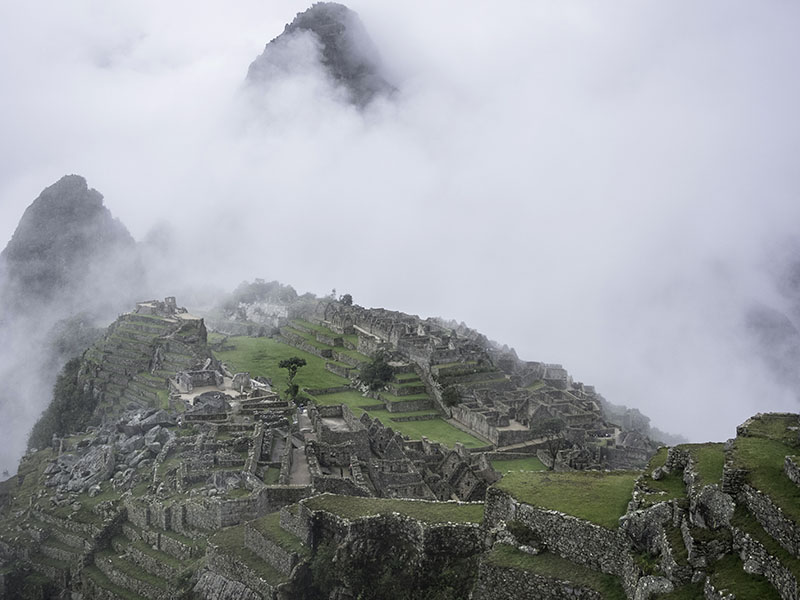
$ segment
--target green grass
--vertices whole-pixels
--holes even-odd
[[[394,421],[393,418],[419,415],[438,414],[434,411],[430,410],[391,413],[384,409],[365,411],[363,406],[377,405],[382,403],[376,399],[362,397],[356,390],[315,396],[314,400],[321,405],[345,404],[350,407],[356,417],[360,417],[365,412],[374,418],[379,418],[383,424],[415,440],[419,440],[423,436],[451,447],[457,442],[461,442],[465,447],[472,448],[485,447],[486,443],[465,432],[460,430],[441,418],[421,421],[406,421],[402,422]]]
[[[524,458],[520,458],[505,460],[492,460],[491,463],[494,469],[502,473],[507,473],[513,471],[541,471],[546,470],[547,467],[535,456]]]
[[[780,596],[777,591],[764,576],[746,573],[743,569],[741,560],[735,555],[727,555],[713,565],[713,573],[710,580],[718,590],[725,589],[735,593],[736,600],[779,600]]]
[[[748,428],[748,436],[766,438],[784,442],[788,445],[798,447],[798,432],[788,428],[800,426],[800,418],[794,414],[789,415],[775,414],[765,414],[755,418]]]
[[[381,404],[380,401],[373,398],[363,397],[360,392],[354,390],[352,391],[340,392],[329,394],[314,396],[314,401],[319,405],[333,405],[344,404],[350,407],[358,417],[364,411],[359,407]]]
[[[418,520],[430,523],[443,523],[447,522],[468,523],[483,523],[483,504],[463,504],[378,498],[365,498],[324,494],[304,501],[305,506],[312,510],[323,510],[348,519],[384,514],[399,513]]]
[[[487,446],[487,443],[455,427],[441,418],[430,420],[398,422],[394,421],[388,422],[381,418],[382,423],[388,426],[413,440],[419,440],[424,436],[430,440],[439,442],[449,447],[453,447],[456,442],[460,442],[467,448],[478,448]],[[395,415],[398,413],[386,413]]]
[[[569,472],[509,472],[495,486],[509,494],[519,501],[546,509],[555,510],[581,518],[610,529],[615,529],[621,516],[625,514],[627,507],[638,472],[603,472],[591,471]]]
[[[543,577],[574,583],[581,587],[592,589],[600,593],[605,600],[627,600],[620,579],[614,576],[602,573],[577,564],[548,552],[535,555],[528,554],[506,544],[499,544],[484,558],[489,565],[528,571]]]
[[[739,437],[734,441],[733,456],[734,464],[749,470],[748,479],[751,485],[768,495],[773,502],[783,510],[786,515],[797,523],[800,522],[800,489],[786,475],[783,470],[785,456],[792,454],[796,451],[778,440],[754,437]]]
[[[688,552],[682,536],[681,529],[675,525],[669,524],[665,526],[665,532],[672,551],[674,560],[679,564],[684,565],[688,563]]]
[[[275,467],[269,467],[266,472],[264,478],[264,483],[267,485],[277,485],[279,482],[280,473],[280,469]]]
[[[271,378],[277,391],[285,387],[287,379],[287,370],[279,368],[280,361],[295,356],[305,359],[308,364],[298,370],[295,381],[301,388],[318,389],[349,385],[349,380],[325,370],[326,360],[270,338],[257,338],[237,336],[228,338],[226,347],[232,345],[233,349],[213,352],[235,372],[249,372],[251,377],[264,376]]]
[[[787,551],[771,536],[765,531],[755,518],[741,505],[737,504],[731,524],[748,534],[765,548],[767,552],[779,560],[783,566],[790,570],[797,580],[800,581],[800,560],[792,555]]]
[[[724,463],[725,459],[723,443],[705,443],[703,444],[685,444],[678,447],[688,451],[695,463],[698,472],[700,485],[706,485],[720,482],[722,477]]]
[[[235,557],[236,561],[245,565],[271,585],[276,586],[286,580],[284,576],[255,554],[244,546],[244,525],[239,525],[219,530],[214,536],[209,539],[209,543],[218,546],[221,553]]]
[[[415,394],[411,395],[401,396],[396,396],[386,391],[380,391],[380,396],[386,400],[392,403],[399,402],[416,401],[423,400],[429,400],[430,396],[426,393]]]
[[[330,337],[343,337],[342,335],[334,332],[328,328],[320,324],[316,324],[304,320],[297,319],[289,321],[293,327],[297,328],[298,325],[319,333],[326,335]]]
[[[164,579],[155,576],[139,567],[135,564],[119,557],[111,550],[101,550],[95,555],[101,559],[109,559],[115,569],[131,577],[147,583],[159,589],[166,590],[169,584]]]
[[[294,535],[283,529],[280,525],[280,514],[276,512],[251,522],[253,527],[284,550],[297,553],[305,556],[309,554],[309,549]]]

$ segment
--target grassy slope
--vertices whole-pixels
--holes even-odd
[[[547,553],[532,555],[522,552],[511,546],[501,544],[494,548],[486,557],[486,561],[491,565],[528,571],[544,577],[572,582],[580,586],[597,591],[607,600],[625,600],[626,597],[619,578],[589,569],[553,554]]]
[[[309,499],[303,503],[312,510],[324,510],[343,517],[352,519],[365,516],[384,514],[399,513],[423,521],[431,523],[459,522],[464,523],[481,523],[483,519],[483,504],[463,504],[377,498],[363,498],[326,494]]]
[[[638,472],[607,472],[583,471],[581,472],[509,472],[495,486],[507,492],[519,501],[546,509],[557,510],[589,521],[610,529],[618,527],[618,520],[626,511]]]
[[[541,471],[546,470],[546,467],[536,456],[525,458],[521,458],[506,460],[492,460],[491,463],[496,470],[502,473],[507,473],[513,471]]]

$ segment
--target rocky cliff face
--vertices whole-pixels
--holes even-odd
[[[343,86],[354,104],[361,106],[368,104],[376,95],[389,93],[394,88],[383,78],[378,53],[357,14],[345,6],[337,3],[322,2],[297,15],[293,22],[287,25],[283,33],[267,44],[264,51],[249,67],[247,81],[252,84],[261,84],[281,75],[296,72],[310,61],[318,61],[335,84]]]

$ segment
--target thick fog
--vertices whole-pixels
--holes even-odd
[[[562,363],[576,379],[592,384],[610,401],[640,408],[659,427],[698,440],[731,438],[735,425],[759,410],[797,410],[795,395],[775,384],[744,330],[744,312],[758,301],[780,307],[773,261],[800,233],[797,159],[800,142],[798,4],[790,2],[553,2],[522,0],[506,2],[353,1],[398,92],[360,111],[345,102],[314,60],[315,45],[301,39],[291,48],[297,67],[256,92],[243,86],[248,66],[306,2],[111,2],[85,1],[0,4],[0,227],[3,246],[28,204],[46,187],[67,173],[81,173],[137,240],[151,240],[149,265],[160,295],[185,294],[178,302],[257,277],[280,280],[302,291],[350,293],[358,304],[455,319],[515,348],[521,359]]]

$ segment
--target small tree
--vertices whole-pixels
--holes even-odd
[[[351,294],[347,293],[340,296],[339,300],[343,305],[347,306],[351,306],[353,303],[353,299]]]
[[[533,425],[531,429],[537,437],[545,438],[545,445],[548,454],[551,459],[551,464],[548,470],[554,470],[556,458],[560,450],[565,447],[566,443],[563,433],[566,428],[566,424],[562,419],[556,418],[548,418]]]
[[[370,390],[377,390],[383,388],[386,383],[390,380],[393,374],[393,369],[387,362],[385,354],[379,352],[370,362],[363,365],[360,372],[359,377],[362,383],[368,386]]]
[[[299,390],[299,386],[293,382],[299,368],[307,364],[306,360],[296,356],[280,361],[279,367],[287,369],[288,373],[288,377],[287,388],[285,392],[292,401],[296,401]]]
[[[454,406],[460,402],[461,398],[461,391],[458,386],[452,385],[448,385],[442,392],[442,400],[446,406]]]

